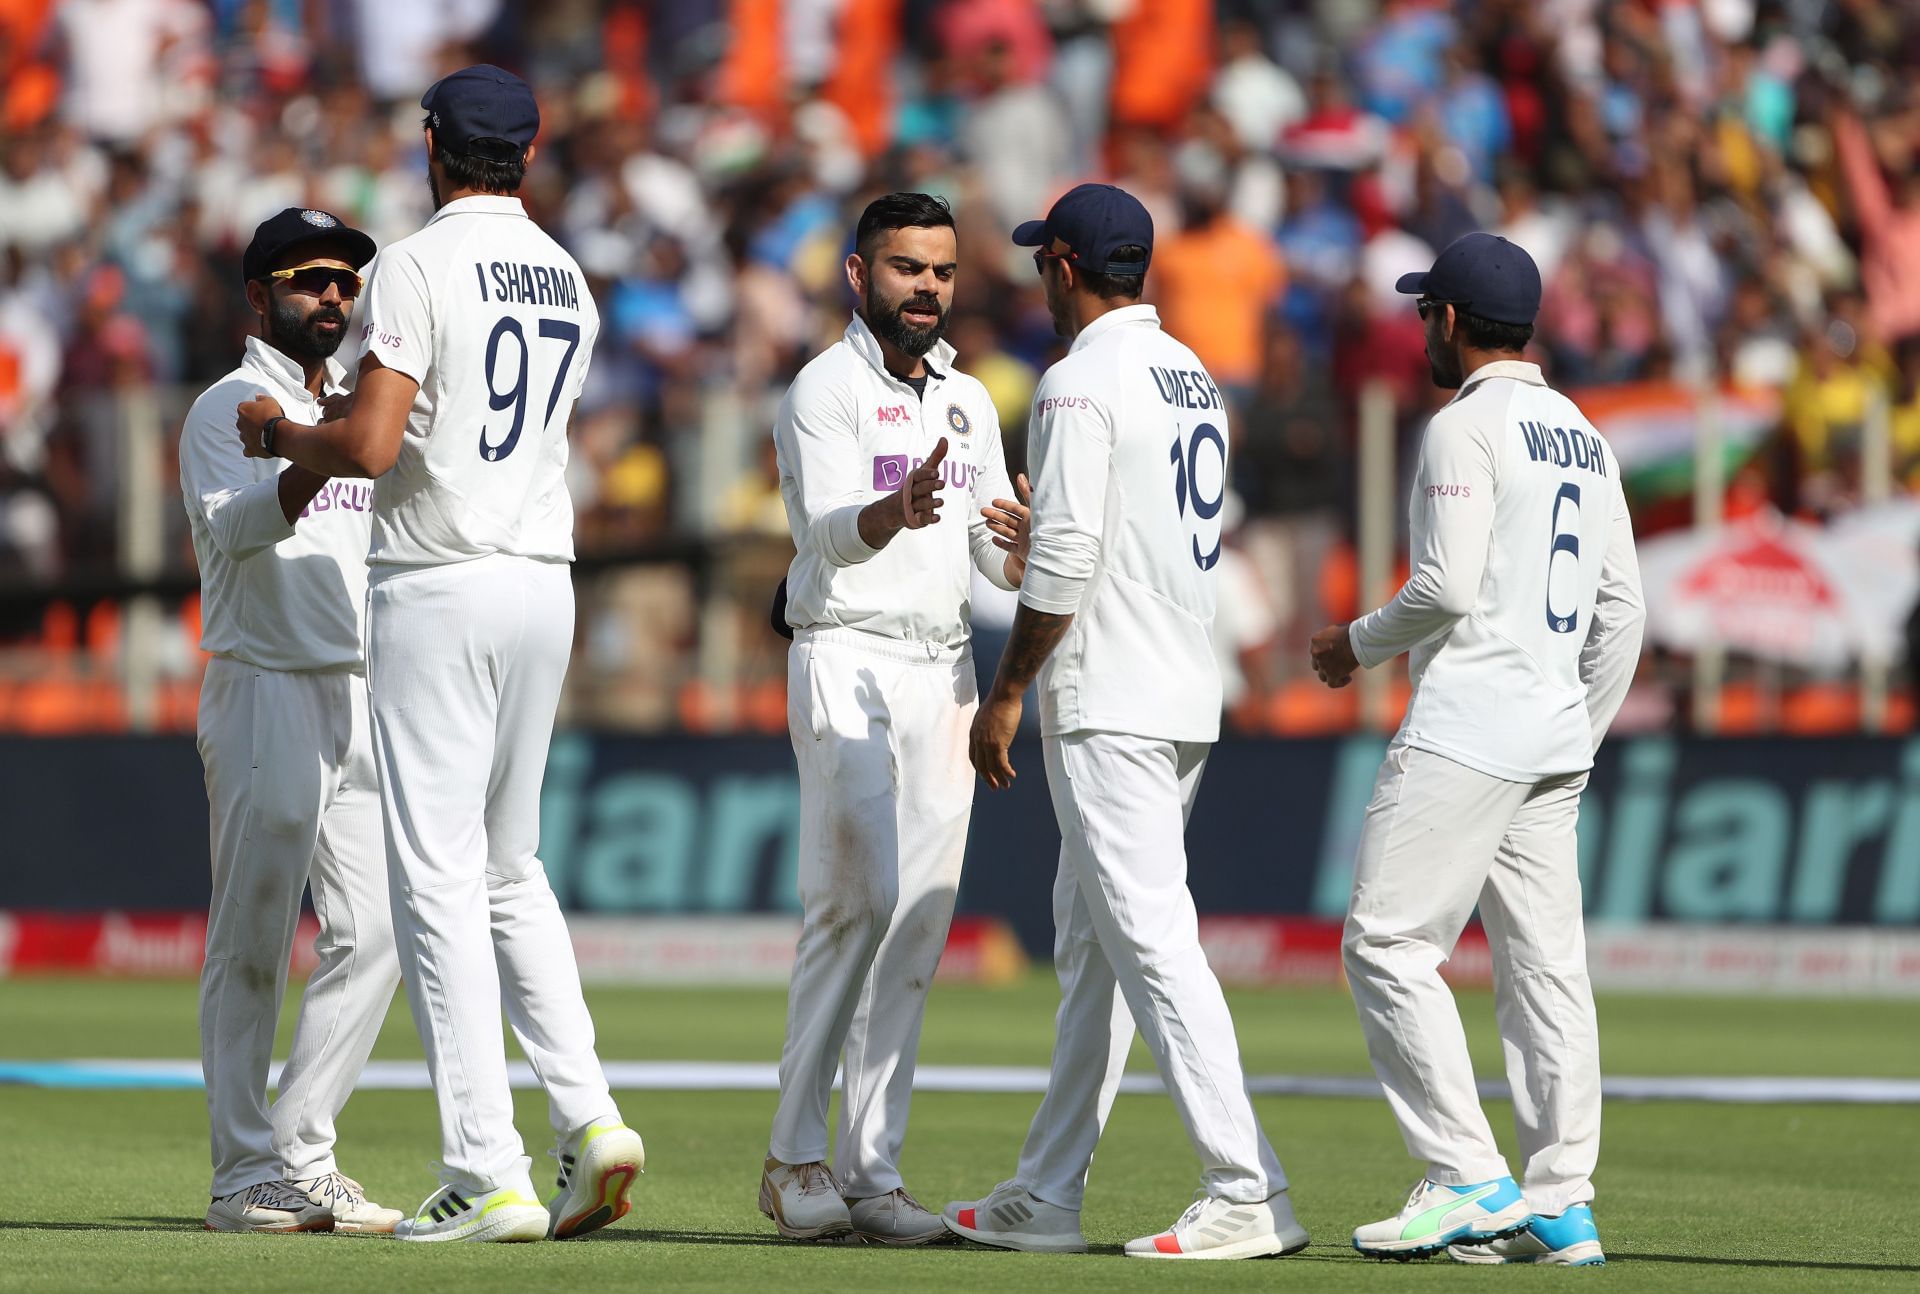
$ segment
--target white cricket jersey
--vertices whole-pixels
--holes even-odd
[[[889,638],[956,648],[970,639],[970,561],[990,581],[1006,589],[1005,553],[996,546],[980,509],[995,499],[1012,499],[995,407],[980,382],[953,369],[954,349],[943,341],[925,356],[927,379],[923,395],[886,370],[880,345],[862,318],[855,314],[842,340],[809,362],[797,375],[779,409],[775,432],[782,492],[796,552],[788,577],[787,623],[796,629],[846,627]],[[898,532],[884,548],[874,549],[859,537],[858,519],[861,509],[894,490],[932,453],[942,436],[948,440],[939,524]]]
[[[1572,401],[1548,387],[1536,364],[1501,360],[1479,368],[1425,430],[1410,502],[1410,578],[1394,600],[1350,626],[1354,655],[1368,668],[1409,650],[1413,693],[1399,737],[1408,744],[1506,780],[1530,782],[1585,770],[1619,706],[1637,661],[1644,611],[1632,531],[1616,457]]]
[[[289,465],[284,459],[246,458],[236,428],[236,407],[261,392],[275,397],[291,422],[318,423],[320,405],[306,390],[300,364],[259,338],[249,338],[242,364],[203,393],[192,405],[183,428],[179,450],[181,487],[201,577],[202,648],[210,654],[273,670],[357,670],[363,666],[362,627],[373,490],[369,481],[329,480],[294,523],[287,523],[279,503],[278,478]],[[343,369],[329,359],[328,391],[340,391]]]
[[[573,508],[565,483],[569,416],[585,379],[600,321],[584,275],[568,253],[527,217],[517,197],[477,195],[448,203],[418,233],[388,246],[375,260],[361,307],[362,338],[354,369],[366,354],[420,382],[396,465],[375,484],[372,563],[436,566],[500,553],[549,560],[573,559]]]
[[[1078,334],[1067,356],[1047,370],[1035,392],[1029,433],[1032,480],[1032,545],[1020,601],[1039,611],[1075,617],[1040,675],[1044,735],[1095,729],[1174,741],[1214,742],[1219,734],[1222,683],[1211,641],[1227,475],[1228,420],[1221,393],[1193,351],[1163,331],[1155,307],[1140,304],[1111,311]]]

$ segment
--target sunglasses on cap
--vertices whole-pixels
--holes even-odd
[[[323,295],[329,286],[336,287],[341,298],[350,299],[357,297],[363,286],[363,278],[355,271],[331,265],[308,264],[270,272],[269,279],[285,281],[291,290],[299,293],[317,296]]]

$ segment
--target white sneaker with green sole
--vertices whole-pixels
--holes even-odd
[[[547,1209],[540,1203],[524,1167],[492,1191],[477,1192],[452,1184],[444,1185],[423,1203],[415,1217],[398,1222],[393,1233],[398,1239],[419,1242],[513,1243],[545,1240],[550,1222]]]
[[[1354,1229],[1352,1244],[1357,1251],[1369,1257],[1404,1260],[1429,1256],[1457,1243],[1477,1244],[1519,1234],[1534,1217],[1518,1186],[1510,1176],[1472,1184],[1444,1185],[1424,1179],[1414,1188],[1399,1215]]]

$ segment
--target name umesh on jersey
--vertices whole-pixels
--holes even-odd
[[[496,261],[485,264],[474,262],[481,301],[505,301],[579,309],[580,291],[572,271],[564,268]]]

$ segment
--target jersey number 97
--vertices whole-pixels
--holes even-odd
[[[479,452],[484,461],[496,462],[509,456],[516,448],[524,428],[531,349],[519,318],[504,315],[492,330],[487,344],[486,363],[490,408],[497,413],[512,409],[511,427],[499,442],[490,442],[488,426],[483,425],[479,439]],[[565,342],[565,350],[554,373],[541,426],[543,432],[550,423],[580,341],[579,323],[545,317],[538,321],[538,334],[541,338]],[[517,367],[511,388],[500,390],[499,362],[503,341],[511,336]]]

